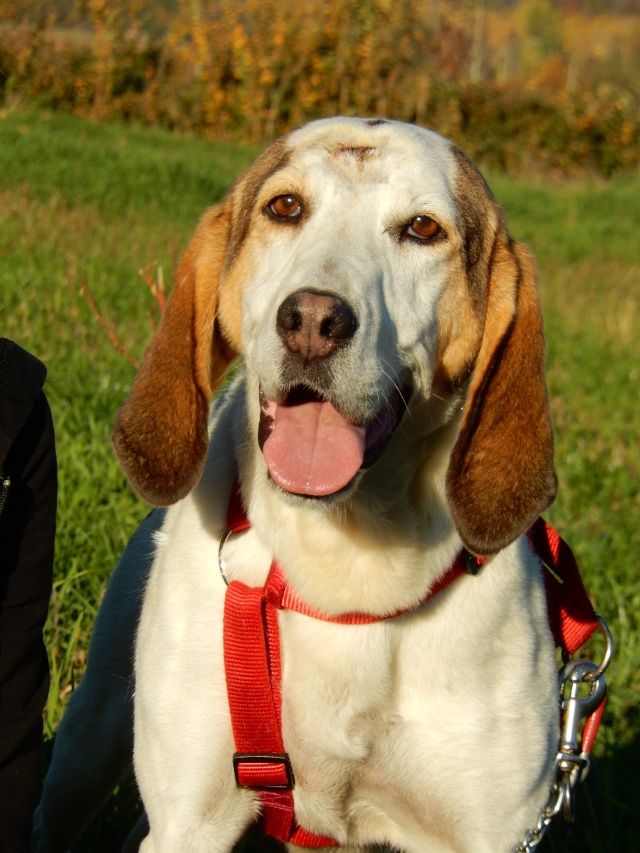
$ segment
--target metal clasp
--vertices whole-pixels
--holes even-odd
[[[596,711],[605,698],[606,692],[606,682],[604,674],[613,654],[613,641],[611,633],[605,620],[599,616],[595,616],[606,639],[606,646],[603,660],[600,665],[585,659],[569,660],[562,668],[559,673],[562,720],[559,750],[555,760],[558,789],[561,794],[559,805],[567,822],[573,823],[575,815],[575,804],[573,793],[576,784],[584,779],[589,767],[589,755],[582,750],[581,733],[581,722]]]
[[[570,660],[560,671],[560,685],[562,701],[563,723],[562,727],[559,751],[580,755],[581,747],[578,740],[580,722],[596,710],[606,694],[606,682],[603,672],[594,677],[600,667],[592,661],[588,660]],[[587,695],[580,695],[585,686],[589,688]],[[564,695],[569,687],[569,696]]]
[[[573,789],[585,776],[589,766],[589,756],[582,751],[580,734],[581,722],[597,709],[606,694],[606,683],[603,673],[595,681],[586,679],[597,670],[597,665],[590,660],[574,660],[565,665],[561,671],[561,705],[563,714],[559,749],[556,759],[556,770],[559,788],[562,793],[561,803],[564,818],[569,824],[575,821],[575,802],[573,796]],[[586,696],[580,696],[587,684],[590,690]],[[569,695],[565,696],[568,688]]]

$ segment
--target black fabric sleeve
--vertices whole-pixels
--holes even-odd
[[[0,427],[6,448],[9,426],[18,427],[4,458],[0,457],[0,474],[11,482],[0,515],[0,851],[29,851],[33,808],[39,785],[42,735],[42,710],[46,701],[49,682],[48,661],[42,633],[47,614],[52,582],[57,492],[57,473],[54,434],[50,408],[43,392],[36,387],[44,381],[44,367],[38,368],[29,356],[26,365],[19,359],[21,366],[0,389]],[[31,383],[31,401],[27,393],[27,383]]]

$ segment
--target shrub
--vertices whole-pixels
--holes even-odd
[[[85,26],[62,31],[40,16],[33,26],[12,24],[0,29],[0,84],[6,98],[27,96],[49,106],[100,119],[115,118],[192,131],[209,138],[227,137],[261,144],[309,119],[335,114],[381,115],[426,124],[457,141],[484,165],[518,172],[533,168],[564,173],[587,170],[607,176],[637,167],[640,135],[640,94],[631,85],[576,85],[575,67],[561,50],[561,17],[554,17],[553,40],[547,31],[537,64],[525,80],[518,75],[532,63],[531,54],[508,79],[498,73],[498,50],[491,64],[478,40],[454,14],[438,20],[410,0],[241,0],[201,0],[169,7],[161,32],[157,20],[152,28],[137,0],[88,0]],[[525,11],[540,8],[531,0],[522,0],[526,26],[533,26]],[[513,37],[509,35],[512,66]]]

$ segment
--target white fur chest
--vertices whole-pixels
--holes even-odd
[[[557,736],[557,706],[554,691],[554,661],[537,570],[524,542],[513,546],[529,566],[506,559],[496,558],[478,578],[465,576],[413,614],[367,626],[332,625],[289,613],[281,614],[285,742],[297,774],[296,805],[299,819],[319,832],[338,825],[351,843],[371,843],[385,839],[399,849],[421,851],[435,849],[467,849],[481,826],[488,836],[486,850],[512,849],[534,819],[548,792],[548,778]],[[531,766],[532,775],[515,783],[506,771],[515,754]],[[500,833],[510,838],[509,847],[501,847]],[[465,801],[465,820],[460,819],[460,801]],[[503,813],[504,820],[496,824],[496,811]]]
[[[387,621],[355,626],[326,622],[286,610],[279,615],[283,677],[283,737],[296,776],[295,801],[297,819],[307,828],[352,844],[388,843],[407,851],[466,849],[481,827],[487,834],[486,851],[510,850],[532,822],[547,796],[549,771],[557,737],[553,649],[548,633],[539,569],[523,539],[492,560],[477,577],[463,576],[414,613]],[[164,732],[165,753],[175,751],[175,773],[185,766],[184,753],[199,744],[189,766],[211,780],[202,789],[211,791],[215,778],[230,778],[233,747],[222,658],[222,616],[224,584],[217,568],[218,542],[197,524],[190,529],[182,520],[179,526],[186,534],[182,550],[192,562],[179,573],[176,569],[174,534],[160,545],[141,624],[138,655],[145,677],[138,686],[139,719],[149,726],[145,694],[155,706],[175,706],[184,734]],[[252,530],[230,537],[223,550],[227,578],[262,586],[272,558]],[[515,755],[531,766],[531,773],[510,781],[506,770]],[[179,698],[184,685],[198,698],[193,707],[185,707]],[[172,630],[162,616],[169,598],[174,617]],[[146,672],[164,670],[164,677],[149,684]],[[189,612],[188,624],[175,619],[176,612]],[[171,657],[172,669],[167,679],[166,658]],[[499,840],[504,833],[510,839],[507,847]],[[465,801],[464,820],[460,816],[460,801]],[[137,735],[139,751],[146,737]]]

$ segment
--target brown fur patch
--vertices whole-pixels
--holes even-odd
[[[463,255],[470,293],[474,308],[484,313],[487,294],[486,286],[488,265],[497,228],[502,224],[502,214],[486,182],[471,160],[456,146],[452,145],[451,150],[457,165],[457,174],[454,190],[459,230],[463,236]]]
[[[447,497],[454,521],[466,547],[474,553],[485,555],[497,552],[523,533],[555,496],[556,482],[553,464],[553,438],[544,373],[544,343],[541,313],[537,295],[535,265],[530,252],[521,244],[511,243],[504,231],[495,245],[492,261],[486,320],[482,343],[473,373],[460,433],[452,454],[447,475]]]
[[[208,407],[213,388],[221,379],[234,353],[216,333],[216,314],[218,290],[229,229],[229,212],[223,204],[205,213],[179,265],[173,290],[158,330],[150,346],[127,399],[117,414],[113,434],[114,446],[119,459],[134,488],[145,500],[154,505],[168,505],[188,493],[198,481],[201,474],[208,441],[207,430]]]
[[[233,349],[240,353],[242,346],[242,302],[244,287],[251,277],[252,270],[248,253],[240,252],[231,268],[226,271],[223,276],[223,285],[220,293],[218,311],[218,320],[225,338]]]
[[[288,137],[283,137],[266,150],[233,186],[230,195],[232,210],[232,223],[225,264],[227,269],[235,262],[247,237],[252,220],[257,199],[264,184],[270,177],[285,167],[290,157],[290,152],[286,141]]]
[[[459,262],[439,301],[437,310],[438,346],[436,360],[437,365],[433,380],[434,390],[445,393],[461,386],[468,377],[473,367],[480,346],[484,317],[474,308],[469,292],[467,276]]]
[[[455,146],[450,145],[457,167],[453,192],[456,205],[456,224],[461,237],[461,251],[452,271],[452,276],[438,304],[438,338],[437,367],[434,377],[434,387],[445,390],[459,387],[468,377],[474,365],[480,346],[487,303],[487,290],[490,260],[497,227],[501,222],[501,213],[485,181],[467,156]]]

